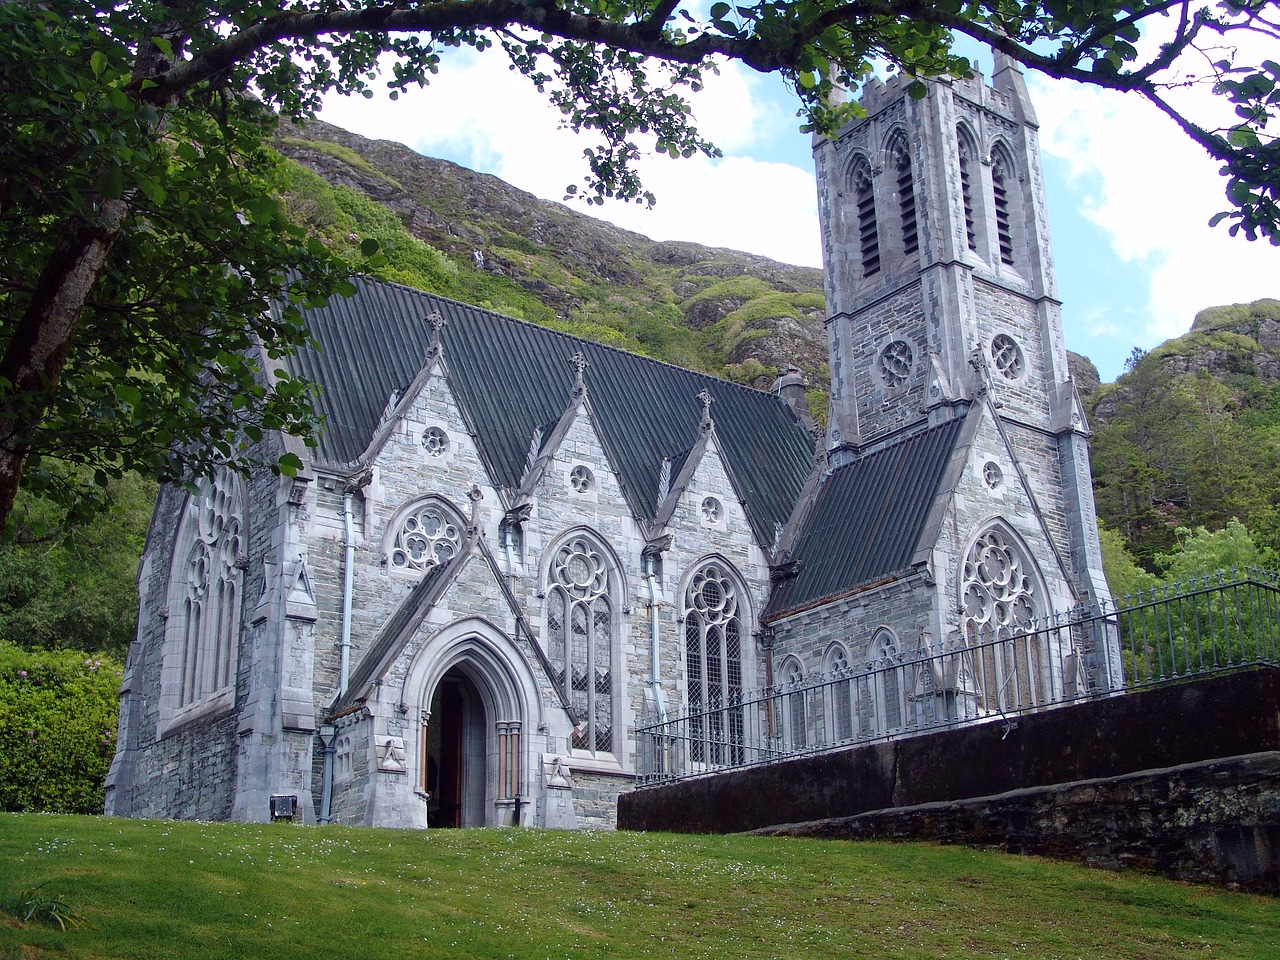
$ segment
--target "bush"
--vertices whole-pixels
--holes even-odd
[[[0,640],[0,808],[7,812],[101,813],[103,801],[103,785],[115,747],[118,694],[123,669],[120,662],[108,654],[89,655],[73,650],[24,650]]]

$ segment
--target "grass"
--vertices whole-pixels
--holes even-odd
[[[1273,958],[1280,939],[1280,904],[1272,899],[963,848],[760,838],[516,831],[395,831],[354,828],[158,822],[85,817],[0,814],[0,902],[35,886],[84,920],[68,930],[0,915],[0,957],[45,960],[49,958],[268,958],[275,960],[330,958],[641,958],[892,957],[919,958]]]

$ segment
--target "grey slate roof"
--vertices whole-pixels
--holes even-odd
[[[359,278],[355,297],[332,299],[326,307],[306,312],[307,325],[321,349],[308,348],[287,361],[288,370],[322,385],[318,406],[326,425],[318,443],[318,459],[338,464],[351,463],[365,452],[393,391],[401,396],[424,365],[431,343],[431,328],[424,318],[437,310],[445,320],[442,335],[444,359],[455,395],[474,429],[480,453],[497,486],[513,490],[519,486],[534,430],[557,420],[567,407],[574,374],[568,358],[580,351],[588,361],[585,378],[592,411],[634,514],[651,521],[657,508],[658,481],[662,457],[679,459],[696,441],[702,408],[695,397],[704,388],[715,398],[711,411],[726,460],[760,543],[772,543],[775,524],[785,522],[812,465],[812,441],[775,396],[398,285]]]
[[[835,470],[826,477],[790,556],[799,563],[798,573],[775,584],[764,617],[767,622],[853,592],[857,588],[891,577],[910,566],[964,421],[958,418],[922,431]]]

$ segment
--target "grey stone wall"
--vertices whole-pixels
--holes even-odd
[[[777,836],[800,836],[850,840],[891,839],[992,846],[1007,852],[1056,857],[1107,869],[1138,869],[1186,881],[1219,884],[1280,896],[1280,753],[1274,751],[1223,760],[1213,760],[1112,778],[1013,791],[989,797],[870,812],[861,815],[767,828],[756,832]]]
[[[982,723],[929,735],[870,745],[623,794],[619,799],[620,829],[668,830],[688,832],[735,832],[799,822],[854,816],[872,811],[947,803],[1088,780],[1107,779],[1227,758],[1280,751],[1280,668],[1264,668],[1136,693],[1110,697],[1022,716],[1008,732],[1001,723]],[[1274,826],[1280,809],[1267,807]]]

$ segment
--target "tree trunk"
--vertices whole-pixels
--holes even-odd
[[[90,292],[98,278],[124,221],[127,205],[124,200],[105,200],[95,221],[75,217],[67,225],[43,269],[26,310],[0,358],[0,531],[8,525],[32,438],[57,391],[60,377],[73,343],[77,324]]]

